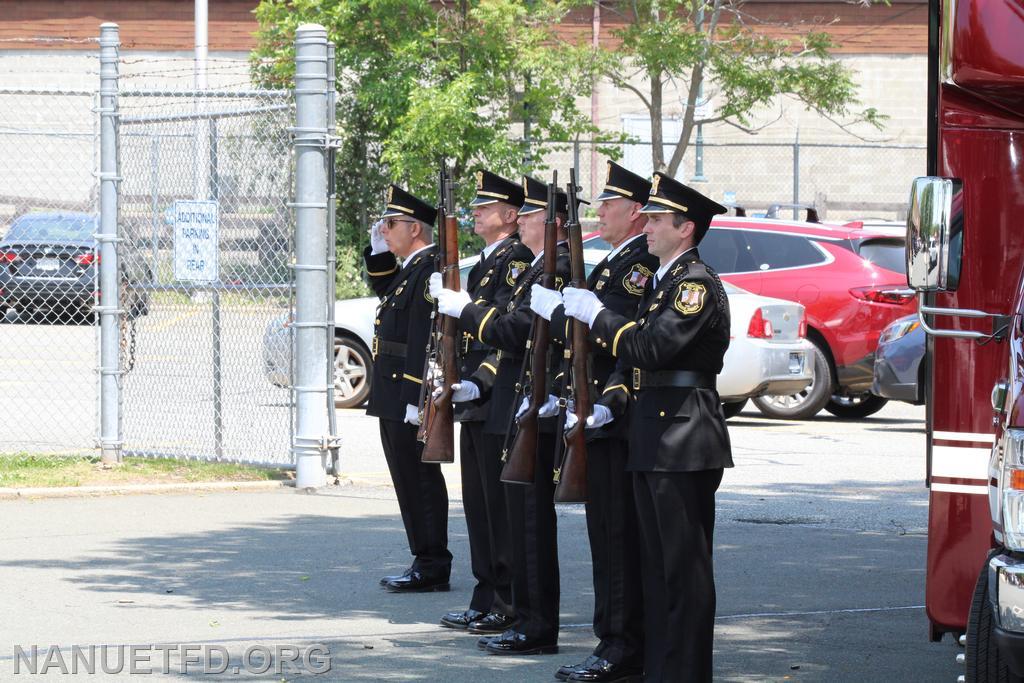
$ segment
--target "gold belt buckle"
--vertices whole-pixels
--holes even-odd
[[[633,388],[636,392],[641,389],[641,372],[639,368],[633,368]]]
[[[374,336],[372,340],[372,348],[371,350],[373,358],[376,359],[378,355],[379,344],[378,343],[378,337]]]

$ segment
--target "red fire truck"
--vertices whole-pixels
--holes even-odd
[[[914,181],[907,238],[908,281],[920,296],[919,317],[929,334],[927,396],[927,483],[930,489],[926,606],[933,641],[950,632],[966,644],[966,681],[1024,680],[1024,326],[1024,20],[1024,3],[1020,0],[931,0],[929,64],[929,176]]]

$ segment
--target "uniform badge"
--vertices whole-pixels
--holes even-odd
[[[685,269],[688,269],[688,267],[685,263],[681,263],[674,267],[671,272],[671,276],[676,276]]]
[[[660,181],[662,176],[655,174],[653,180],[652,186],[650,191],[650,195],[657,195],[659,188]]]
[[[675,309],[684,315],[693,315],[700,312],[703,308],[707,291],[703,284],[692,282],[683,282],[677,292],[677,296],[673,303]]]
[[[599,291],[603,289],[606,283],[604,280],[601,280],[596,283],[595,287],[595,291]]]
[[[520,275],[529,268],[529,264],[524,261],[518,261],[514,260],[510,262],[506,277],[506,281],[509,286],[514,286]]]
[[[637,296],[642,294],[647,283],[653,275],[653,272],[641,264],[635,264],[629,272],[623,278],[622,283],[627,292],[632,295]]]
[[[560,292],[564,286],[564,279],[559,276],[555,276],[555,289]]]
[[[424,296],[427,302],[433,304],[435,299],[431,296],[429,289],[429,280],[425,280]]]
[[[477,189],[483,189],[483,171],[478,171],[476,174],[477,185]]]
[[[394,187],[390,186],[387,188],[386,199],[386,203],[389,204],[392,202],[393,192],[393,188]]]
[[[600,277],[605,278],[609,277],[611,273],[611,272],[610,268],[604,268],[600,276]]]
[[[400,286],[396,289],[395,294],[396,296],[401,295],[404,289],[404,284],[403,282],[403,286]]]
[[[485,286],[489,283],[490,277],[486,276],[481,280],[480,285],[481,287]]]
[[[612,167],[612,162],[608,160],[607,165],[605,185],[609,185],[611,181]]]

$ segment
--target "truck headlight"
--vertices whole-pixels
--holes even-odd
[[[1024,551],[1024,429],[1009,429],[1004,433],[1002,460],[1000,471],[1000,494],[1002,498],[1002,524],[1004,532],[1004,545],[1009,549],[1015,551]]]

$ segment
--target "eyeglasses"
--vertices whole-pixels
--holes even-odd
[[[412,220],[403,220],[391,218],[385,222],[384,227],[387,227],[389,230],[394,228],[396,225],[401,224],[412,225],[416,223]]]

